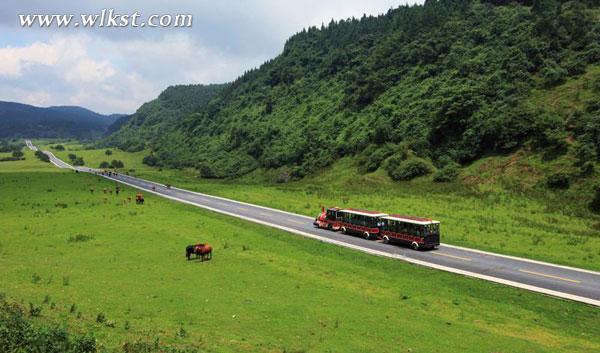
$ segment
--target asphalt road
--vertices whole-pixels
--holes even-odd
[[[381,256],[393,258],[424,266],[525,289],[553,296],[585,303],[600,307],[600,272],[591,271],[525,259],[443,244],[437,250],[425,251],[416,251],[395,245],[386,244],[316,228],[312,224],[314,218],[301,215],[176,188],[121,174],[106,178],[167,198],[287,231],[322,241]],[[54,156],[51,152],[43,151],[49,156],[52,163],[59,168],[68,168],[95,174],[97,170],[84,167],[73,167]],[[28,148],[35,149],[31,142],[27,141]],[[441,236],[443,241],[443,223]]]

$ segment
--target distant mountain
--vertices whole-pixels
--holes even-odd
[[[0,138],[30,137],[37,138],[90,138],[101,137],[108,127],[124,115],[118,114],[106,116],[81,107],[71,106],[59,106],[44,108],[18,103],[0,101]]]
[[[142,105],[133,115],[122,117],[108,128],[107,134],[112,134],[107,140],[108,144],[115,145],[125,150],[134,151],[143,149],[148,141],[161,145],[160,140],[165,136],[173,137],[169,134],[178,126],[178,121],[183,117],[205,105],[213,98],[223,91],[227,84],[216,84],[206,85],[196,84],[194,85],[182,85],[170,86],[155,99]]]

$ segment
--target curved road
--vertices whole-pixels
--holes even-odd
[[[600,272],[591,271],[509,256],[443,244],[435,251],[416,251],[406,248],[363,239],[321,229],[314,228],[312,224],[313,218],[273,209],[190,191],[173,187],[169,188],[154,182],[125,175],[114,175],[104,177],[163,197],[268,226],[277,228],[307,237],[377,255],[401,260],[420,265],[551,295],[557,297],[573,300],[593,305],[600,306]],[[60,168],[67,168],[95,174],[98,170],[82,167],[73,167],[56,157],[50,151],[44,151],[50,158],[51,163]],[[34,151],[38,149],[27,139],[27,146]]]

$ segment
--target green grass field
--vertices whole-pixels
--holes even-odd
[[[127,188],[118,196],[97,192],[114,184],[88,175],[63,171],[38,161],[28,152],[26,161],[0,165],[0,205],[2,232],[0,239],[0,288],[10,299],[43,306],[39,321],[64,324],[77,332],[94,332],[100,346],[111,351],[117,349],[126,341],[158,341],[174,347],[197,347],[208,352],[370,352],[592,352],[600,349],[600,311],[592,307],[348,250],[151,196],[143,207],[122,201],[135,190]],[[184,260],[184,246],[197,241],[207,241],[215,247],[214,260],[203,263]],[[104,323],[95,322],[100,312],[107,318]]]
[[[96,167],[104,160],[119,159],[125,163],[125,169],[140,177],[172,184],[180,187],[312,216],[319,212],[321,206],[360,207],[388,212],[430,217],[442,221],[442,242],[596,270],[600,270],[600,217],[582,211],[584,200],[576,190],[553,192],[544,192],[536,188],[540,168],[561,169],[563,161],[541,163],[538,156],[528,156],[518,153],[512,156],[484,158],[462,172],[463,181],[446,184],[431,183],[431,177],[421,178],[408,182],[393,182],[381,171],[364,175],[358,175],[352,161],[343,159],[332,167],[300,181],[278,184],[265,182],[270,176],[255,173],[242,179],[221,181],[201,179],[191,170],[161,170],[143,165],[141,161],[146,152],[130,153],[112,149],[113,154],[107,157],[102,150],[83,150],[80,145],[65,145],[73,151],[55,152],[58,156],[67,160],[68,153],[82,155],[89,166]],[[477,184],[469,185],[476,178]],[[520,182],[518,188],[512,184]]]

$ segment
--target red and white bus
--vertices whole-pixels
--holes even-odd
[[[383,222],[380,233],[384,243],[394,242],[409,245],[414,249],[429,249],[434,248],[440,245],[440,222],[431,219],[400,215],[388,215],[381,218]]]
[[[366,239],[375,239],[380,237],[380,228],[383,224],[380,218],[388,215],[384,213],[357,209],[348,209],[330,208],[318,215],[313,224],[318,227],[335,231],[340,230],[346,234],[356,234],[361,235]]]
[[[362,236],[366,239],[381,239],[386,243],[399,243],[410,246],[414,249],[421,249],[434,248],[440,245],[440,222],[427,218],[398,215],[389,215],[384,213],[357,209],[328,208],[327,210],[323,209],[321,214],[319,214],[313,223],[317,227],[334,231],[341,231],[348,234],[357,234]]]

